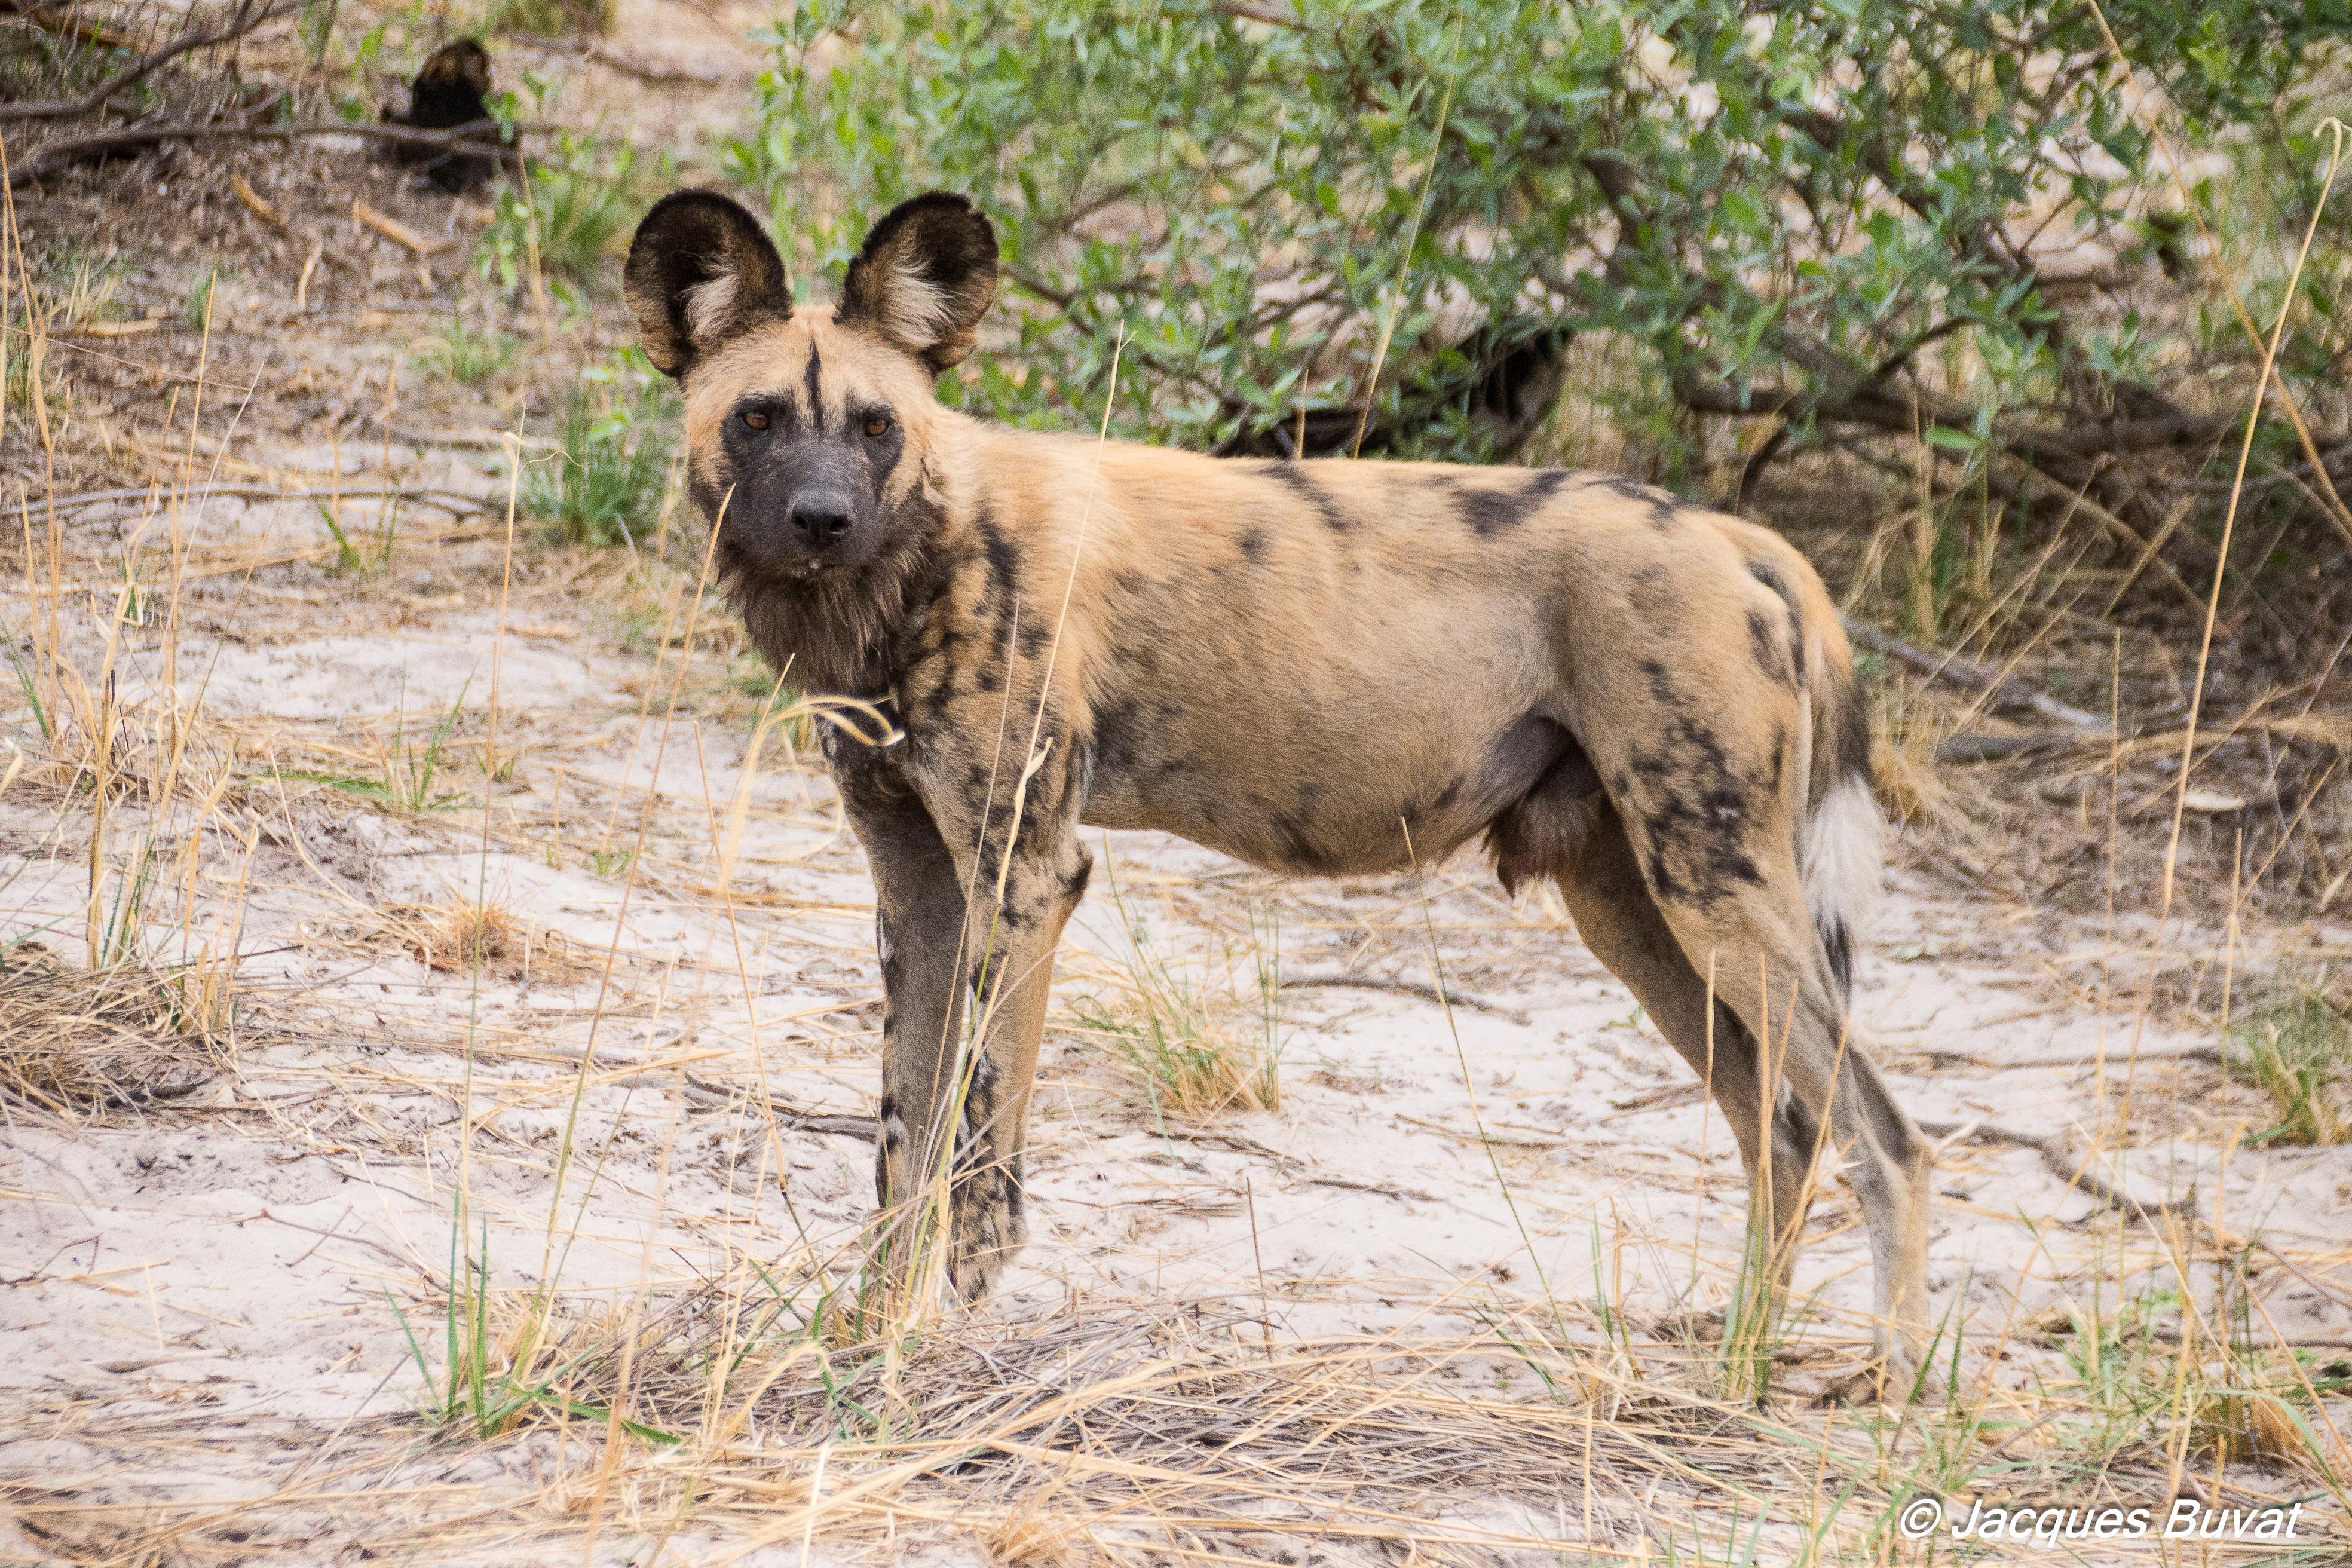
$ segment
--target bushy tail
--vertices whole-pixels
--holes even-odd
[[[1866,931],[1883,879],[1884,825],[1873,791],[1867,697],[1853,668],[1850,647],[1832,609],[1825,621],[1808,627],[1805,668],[1807,710],[1798,756],[1797,858],[1807,900],[1843,1001],[1850,1000],[1855,948]]]

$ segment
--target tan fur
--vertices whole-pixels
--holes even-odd
[[[1252,462],[985,426],[938,405],[909,315],[868,308],[853,325],[805,306],[705,351],[685,380],[687,452],[705,510],[741,505],[759,477],[727,454],[740,409],[803,397],[814,373],[826,426],[885,405],[903,428],[904,448],[876,490],[890,529],[872,563],[837,581],[740,566],[734,585],[756,644],[790,676],[890,705],[907,738],[881,750],[837,737],[829,745],[849,814],[875,864],[888,1003],[879,1184],[886,1203],[916,1194],[945,1160],[955,1167],[952,1274],[965,1294],[982,1291],[1022,1234],[1018,1158],[1054,950],[1090,867],[1079,827],[1160,828],[1281,871],[1352,876],[1433,866],[1483,835],[1507,882],[1556,877],[1591,949],[1635,991],[1672,1045],[1707,1078],[1758,1176],[1758,1215],[1772,1236],[1793,1238],[1816,1153],[1830,1146],[1864,1202],[1891,1351],[1903,1356],[1922,1334],[1927,1148],[1848,1031],[1849,890],[1808,891],[1825,800],[1850,813],[1869,768],[1861,695],[1835,611],[1804,558],[1772,532],[1606,475],[1370,461]],[[959,1058],[962,995],[977,973],[985,1023],[978,1058]],[[932,328],[968,337],[970,314]]]

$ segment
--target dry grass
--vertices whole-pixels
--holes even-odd
[[[814,1274],[780,1289],[781,1262],[680,1295],[662,1309],[567,1344],[555,1395],[529,1406],[533,1428],[575,1430],[583,1411],[641,1425],[652,1441],[621,1458],[613,1482],[654,1519],[690,1503],[700,1523],[738,1515],[726,1559],[797,1536],[817,1516],[829,1542],[878,1545],[909,1526],[955,1522],[1006,1560],[1124,1562],[1129,1552],[1234,1553],[1250,1562],[1319,1542],[1350,1562],[1380,1548],[1452,1563],[1574,1544],[1612,1556],[1655,1542],[1707,1553],[1723,1551],[1779,1497],[1770,1539],[1789,1544],[1811,1532],[1843,1554],[1882,1528],[1885,1477],[1855,1432],[1828,1442],[1632,1368],[1608,1341],[1557,1342],[1550,1328],[1514,1318],[1484,1333],[1358,1334],[1262,1342],[1254,1321],[1216,1308],[1118,1299],[1017,1323],[938,1320],[898,1339],[835,1344],[824,1331],[840,1281]],[[822,1450],[830,1479],[820,1494],[809,1483]]]
[[[224,1068],[231,1046],[226,1033],[207,1020],[214,1015],[201,995],[191,997],[190,977],[127,963],[92,971],[66,967],[28,942],[18,942],[0,972],[0,1091],[24,1104],[68,1118],[173,1100],[194,1092]]]
[[[481,974],[510,982],[568,984],[594,973],[594,965],[560,932],[534,926],[502,906],[455,899],[442,904],[394,904],[383,909],[374,931],[384,944],[437,972]]]

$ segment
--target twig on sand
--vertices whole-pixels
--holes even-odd
[[[2021,709],[2076,731],[2105,735],[2111,729],[2105,719],[2059,701],[2011,677],[1978,666],[1951,654],[1937,654],[1847,616],[1843,619],[1850,637],[1865,647],[1904,664],[1928,679],[1969,690],[1989,692],[1993,708]]]
[[[450,248],[455,242],[447,238],[436,238],[424,234],[372,206],[355,195],[351,203],[351,216],[353,222],[395,242],[418,256],[431,256]]]
[[[1265,1161],[1306,1184],[1347,1191],[1367,1193],[1398,1199],[1434,1203],[1444,1201],[1426,1192],[1372,1182],[1308,1174],[1313,1167],[1306,1161],[1275,1149],[1261,1142],[1235,1132],[1169,1125],[1158,1131],[1166,1139],[1212,1147]]]
[[[2078,1187],[2107,1207],[2118,1209],[2155,1229],[2160,1216],[2175,1215],[2196,1218],[2195,1193],[2147,1205],[2103,1177],[2072,1136],[2064,1133],[2040,1136],[1981,1121],[1958,1123],[1920,1121],[1920,1131],[1945,1140],[1979,1140],[2037,1151],[2046,1170],[2071,1187]]]
[[[805,1111],[772,1100],[766,1108],[778,1122],[793,1129],[829,1135],[853,1137],[870,1142],[877,1139],[877,1121],[873,1117],[822,1114]],[[688,1073],[686,1078],[688,1096],[706,1104],[730,1104],[739,1097],[724,1086]]]
[[[1485,1012],[1524,1026],[1530,1022],[1525,1012],[1478,995],[1449,988],[1442,994],[1433,985],[1415,981],[1369,976],[1339,975],[1282,976],[1277,989],[1340,988],[1386,991],[1412,995],[1439,1005],[1448,1005]]]

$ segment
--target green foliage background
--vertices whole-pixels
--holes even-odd
[[[1014,329],[945,395],[1011,423],[1090,426],[1101,416],[1114,338],[1126,333],[1113,430],[1203,448],[1286,450],[1307,410],[1309,450],[1344,444],[1385,342],[1372,447],[1475,459],[1527,444],[1578,340],[1607,345],[1612,374],[1580,385],[1673,469],[1688,467],[1706,419],[1786,416],[1767,457],[1827,440],[1928,439],[1962,465],[1990,452],[2009,468],[2147,510],[2115,459],[2210,442],[2257,355],[2221,283],[2224,266],[2266,328],[2318,187],[2321,112],[2346,79],[2347,0],[1681,0],[1661,5],[1010,0],[908,9],[818,0],[777,26],[758,133],[731,148],[733,173],[763,194],[799,288],[828,290],[870,221],[895,201],[938,185],[971,194],[999,226]],[[2344,205],[2315,248],[2281,374],[2323,426],[2341,427]],[[2067,240],[2095,247],[2110,286],[2057,295],[2025,248],[2042,256]],[[2294,460],[2284,423],[2263,433],[2267,458]]]

